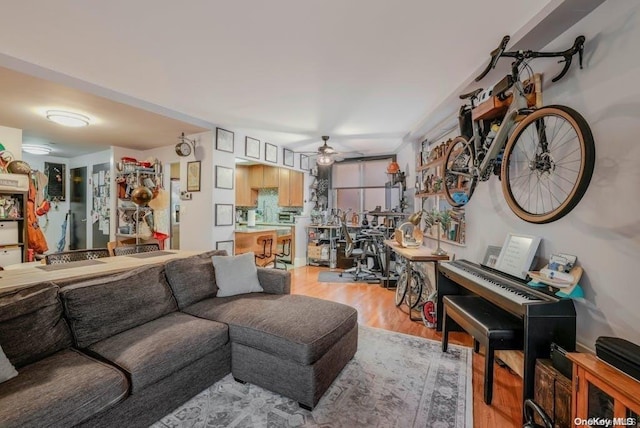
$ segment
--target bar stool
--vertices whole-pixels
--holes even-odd
[[[263,266],[267,265],[270,261],[269,259],[273,256],[272,250],[273,238],[271,235],[264,235],[257,237],[257,244],[262,246],[262,253],[255,254],[255,263],[259,266]]]
[[[282,235],[277,238],[277,244],[276,248],[281,247],[281,252],[277,252],[273,261],[274,268],[278,269],[278,262],[283,266],[282,269],[286,270],[286,264],[280,259],[290,256],[291,252],[291,245],[292,239],[291,235]]]

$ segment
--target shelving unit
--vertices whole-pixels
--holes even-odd
[[[423,147],[418,157],[420,164],[416,166],[416,170],[418,178],[416,189],[415,197],[422,199],[421,208],[429,212],[436,208],[439,212],[452,209],[444,197],[444,191],[442,190],[444,175],[444,162],[448,141],[435,144],[433,144],[428,147]],[[455,210],[459,218],[454,220],[446,232],[441,231],[441,241],[447,243],[458,246],[464,247],[466,240],[466,226],[464,208],[460,208]],[[423,235],[428,239],[437,240],[437,236],[432,233]],[[447,237],[442,236],[445,232]]]
[[[307,227],[307,264],[317,266],[331,266],[332,253],[335,257],[335,261],[337,264],[337,241],[339,237],[340,226],[332,225],[311,225]]]
[[[116,218],[116,240],[118,241],[135,239],[136,244],[148,238],[141,235],[140,230],[141,223],[149,213],[153,214],[153,209],[147,206],[141,207],[131,201],[131,194],[134,189],[139,186],[144,186],[146,181],[150,179],[155,188],[162,185],[162,173],[157,171],[156,168],[148,168],[136,166],[131,166],[124,171],[116,173],[116,181],[118,184],[118,214]]]
[[[0,202],[2,200],[0,212],[0,266],[23,263],[27,260],[27,240],[25,219],[26,209],[27,192],[21,192],[13,190],[0,190]]]

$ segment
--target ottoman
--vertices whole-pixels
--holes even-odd
[[[186,313],[228,324],[232,351],[232,374],[236,380],[254,384],[296,400],[303,408],[312,409],[357,350],[357,311],[351,306],[306,296],[292,295],[272,295],[260,293],[252,293],[238,296],[208,299],[184,309]]]

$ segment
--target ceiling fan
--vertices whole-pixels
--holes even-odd
[[[335,161],[339,161],[343,160],[341,153],[337,152],[334,148],[328,145],[329,136],[322,136],[323,144],[319,146],[316,152],[300,152],[309,154],[313,157],[315,157],[316,163],[321,166],[327,166],[332,165]],[[351,153],[357,153],[355,152],[348,152]]]

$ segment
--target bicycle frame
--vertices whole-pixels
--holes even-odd
[[[506,112],[499,129],[494,138],[481,164],[477,166],[477,156],[482,150],[482,146],[484,141],[481,135],[479,127],[480,127],[479,121],[473,121],[473,137],[472,137],[474,149],[474,164],[478,176],[482,176],[497,157],[499,153],[505,146],[509,136],[510,131],[516,123],[516,118],[520,111],[528,107],[526,98],[524,94],[524,87],[518,78],[513,85],[512,90],[513,96],[512,101]]]

